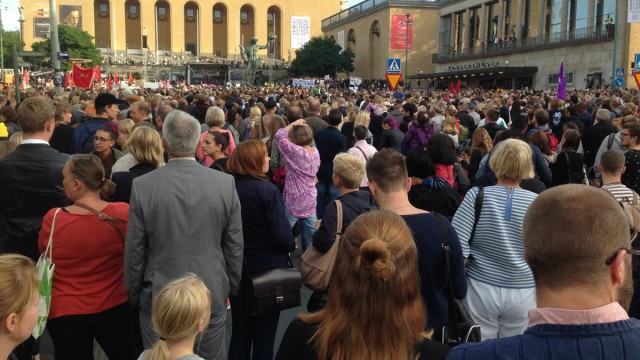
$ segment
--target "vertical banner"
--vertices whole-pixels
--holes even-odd
[[[299,49],[310,40],[310,17],[306,16],[291,16],[291,49]]]
[[[640,23],[640,0],[628,0],[628,23]]]
[[[409,26],[408,27],[406,16],[405,14],[392,14],[391,17],[391,29],[390,50],[399,50],[412,49],[413,29],[413,25]],[[410,21],[412,25],[413,23],[413,15],[410,15]]]
[[[33,33],[34,38],[47,38],[50,31],[49,8],[49,4],[46,2],[42,2],[38,3],[33,3]]]
[[[338,36],[337,40],[338,44],[342,49],[343,51],[345,48],[345,43],[344,30],[338,32]]]

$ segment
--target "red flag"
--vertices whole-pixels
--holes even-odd
[[[23,73],[22,88],[26,88],[29,83],[29,71],[25,69]]]
[[[98,85],[102,84],[102,80],[100,70],[98,66],[96,65],[94,68],[94,73],[93,77],[94,81],[98,83]]]
[[[112,81],[112,77],[110,74],[107,78],[107,86],[110,91],[113,87]]]
[[[454,87],[453,82],[450,82],[449,87],[449,93],[452,94],[453,94],[455,90]]]
[[[64,85],[62,85],[66,88],[71,86],[72,80],[71,82],[71,77],[69,72],[65,72],[65,78]]]
[[[461,81],[459,78],[455,89],[455,93],[458,94],[460,91]]]
[[[163,90],[166,91],[167,91],[167,82],[168,81],[164,80],[163,85]]]
[[[120,85],[119,78],[118,74],[116,72],[114,75],[114,80],[115,84],[119,86]]]
[[[73,73],[72,80],[75,86],[83,88],[87,88],[91,87],[92,82],[93,78],[95,72],[93,68],[85,68],[81,67],[75,63],[73,65]]]
[[[132,75],[131,71],[129,71],[129,80],[127,80],[131,83],[135,82],[134,81],[134,79]]]

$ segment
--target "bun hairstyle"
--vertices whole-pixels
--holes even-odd
[[[154,329],[159,334],[159,339],[153,346],[149,353],[148,360],[169,360],[169,349],[166,341],[178,341],[183,340],[202,332],[209,321],[211,312],[211,294],[199,276],[193,274],[189,274],[184,277],[171,282],[162,289],[157,296],[152,320]]]
[[[331,294],[325,307],[316,313],[299,316],[304,323],[318,325],[312,339],[320,359],[335,359],[339,360],[356,359],[415,359],[415,343],[430,336],[424,332],[427,317],[420,291],[420,281],[418,269],[417,249],[411,231],[400,216],[388,210],[375,210],[361,215],[349,225],[341,241],[331,281]]]
[[[115,184],[110,179],[106,179],[104,168],[101,161],[97,156],[90,154],[76,154],[71,156],[68,161],[69,169],[74,178],[83,182],[86,188],[92,191],[99,191],[103,197],[108,197],[114,193],[115,189]]]
[[[230,135],[228,132],[214,131],[209,131],[209,132],[213,137],[216,144],[221,145],[221,152],[226,152],[230,142]]]
[[[369,239],[362,243],[359,255],[356,259],[358,265],[363,266],[368,269],[374,277],[387,282],[396,272],[396,267],[391,258],[391,253],[386,242],[378,239]]]

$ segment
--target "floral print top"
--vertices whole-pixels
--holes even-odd
[[[289,212],[297,218],[305,218],[313,216],[316,210],[317,192],[315,184],[316,182],[316,175],[320,166],[320,159],[319,152],[314,148],[312,152],[308,152],[304,147],[294,144],[288,140],[288,132],[285,128],[278,130],[275,136],[276,142],[281,154],[285,160],[285,172],[286,174],[283,195],[285,204]]]

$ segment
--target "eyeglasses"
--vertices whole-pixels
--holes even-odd
[[[627,254],[636,255],[640,255],[640,249],[628,248],[621,248],[617,250],[616,250],[611,256],[607,258],[605,262],[607,266],[611,265],[611,264],[614,260],[618,254],[619,252],[624,250]]]
[[[110,141],[113,139],[107,138],[95,137],[94,141],[97,142],[104,143],[108,141]]]

